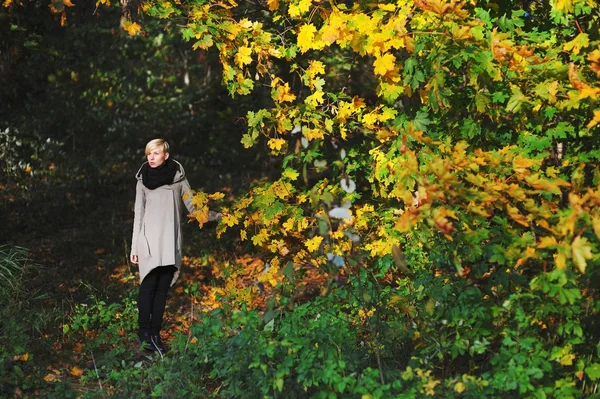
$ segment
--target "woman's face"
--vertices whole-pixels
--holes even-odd
[[[169,153],[165,154],[162,146],[158,146],[154,148],[147,154],[147,159],[149,164],[151,168],[156,168],[162,165],[165,161],[165,160],[169,158]]]

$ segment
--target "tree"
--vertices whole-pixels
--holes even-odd
[[[587,292],[587,301],[597,301],[597,291],[583,290],[592,277],[582,276],[592,265],[591,276],[597,273],[600,226],[599,156],[600,144],[597,139],[600,111],[597,107],[600,51],[598,7],[591,1],[558,1],[546,6],[528,2],[512,7],[504,3],[427,0],[388,2],[323,2],[304,0],[249,3],[199,1],[184,6],[162,1],[146,3],[148,14],[166,18],[183,15],[188,19],[181,33],[197,49],[218,48],[223,69],[223,81],[232,95],[249,95],[259,84],[270,86],[272,105],[247,113],[248,131],[241,140],[247,148],[264,141],[271,153],[282,158],[281,178],[256,187],[225,212],[218,234],[236,228],[241,240],[247,240],[269,256],[269,270],[259,278],[275,286],[295,272],[318,269],[332,277],[340,272],[358,276],[382,259],[393,259],[399,270],[406,269],[401,248],[421,245],[438,272],[467,280],[498,301],[518,298],[524,288],[543,298],[573,305]],[[572,361],[564,357],[584,334],[576,333],[572,342],[548,358],[568,367]],[[549,317],[551,312],[535,301],[523,306]],[[560,298],[557,293],[572,284],[581,287]],[[565,331],[560,322],[553,325],[551,331]],[[204,204],[211,199],[201,193],[197,201]],[[207,217],[202,210],[196,215],[200,222]],[[578,365],[582,371],[598,362]],[[520,315],[511,313],[506,319],[517,320]]]

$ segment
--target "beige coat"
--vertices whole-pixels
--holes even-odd
[[[182,250],[182,240],[181,225],[182,205],[184,205],[191,214],[194,210],[192,202],[192,193],[183,168],[178,162],[180,169],[176,174],[173,183],[169,185],[164,185],[153,190],[149,189],[142,184],[141,167],[136,176],[137,180],[131,255],[137,255],[139,260],[139,266],[140,282],[153,269],[160,266],[176,265],[177,270],[170,285],[175,283],[180,273]]]

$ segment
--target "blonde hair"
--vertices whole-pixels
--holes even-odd
[[[161,146],[164,154],[168,154],[170,150],[169,144],[164,140],[162,139],[154,139],[147,143],[147,144],[145,148],[145,154],[148,155],[151,151],[157,147]]]

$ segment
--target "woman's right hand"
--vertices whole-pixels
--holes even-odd
[[[130,255],[130,259],[133,264],[137,264],[139,263],[139,259],[137,255]]]

